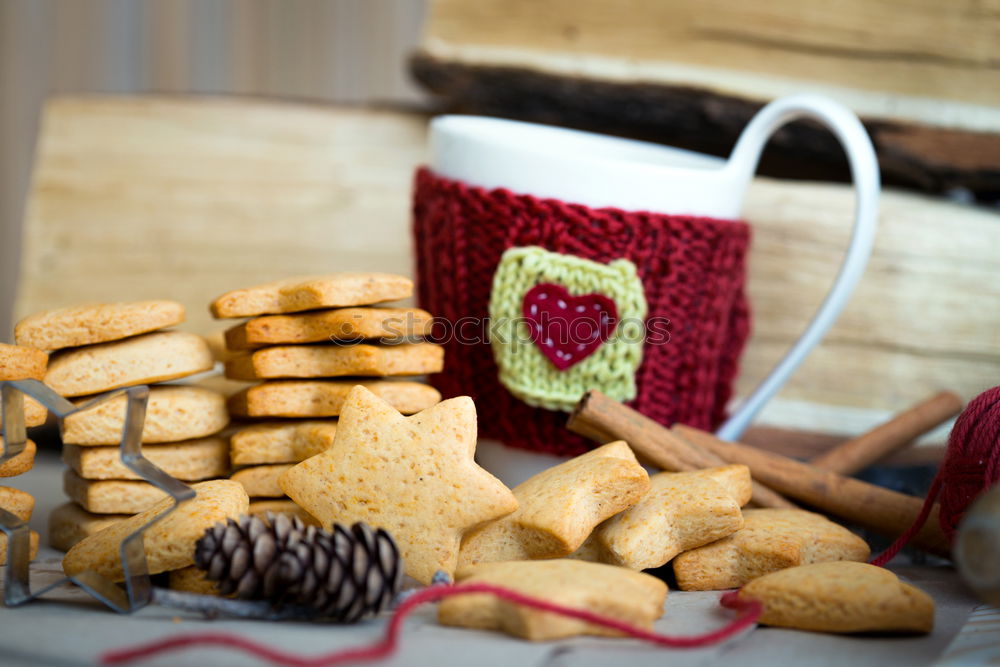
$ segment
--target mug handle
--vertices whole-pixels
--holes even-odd
[[[731,184],[739,191],[748,184],[756,169],[763,148],[774,131],[793,120],[805,117],[820,122],[834,134],[847,152],[856,198],[852,237],[835,281],[818,310],[802,335],[770,373],[717,431],[718,437],[725,440],[737,440],[763,407],[779,390],[816,345],[820,342],[839,315],[863,274],[873,245],[878,223],[878,206],[880,179],[875,152],[867,132],[856,115],[841,104],[819,95],[803,94],[781,98],[763,107],[743,131],[724,169],[730,172]]]

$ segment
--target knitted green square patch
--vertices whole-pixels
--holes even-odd
[[[502,256],[494,277],[489,307],[491,347],[499,370],[499,380],[512,394],[530,405],[553,410],[571,411],[586,390],[597,389],[617,400],[630,400],[636,396],[635,373],[641,361],[647,309],[643,286],[632,261],[620,259],[605,264],[532,246],[509,248]]]

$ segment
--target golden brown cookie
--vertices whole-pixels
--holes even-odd
[[[285,493],[327,527],[334,522],[349,524],[360,521],[389,530],[399,546],[407,574],[428,585],[437,569],[452,574],[457,566],[460,541],[465,532],[517,510],[517,501],[508,488],[474,462],[477,432],[475,406],[468,396],[450,399],[406,418],[382,398],[358,385],[347,396],[333,447],[289,469],[278,481]]]
[[[759,600],[765,609],[759,622],[768,625],[831,633],[886,632],[930,633],[934,623],[934,602],[930,596],[913,586],[900,581],[895,574],[883,568],[864,563],[841,561],[806,565],[781,570],[756,578],[740,590],[739,598]]]
[[[47,409],[33,398],[27,397],[24,400],[25,426],[29,428],[42,425],[46,422],[48,414]],[[0,415],[0,425],[2,425],[2,415]]]
[[[39,541],[40,538],[38,533],[32,530],[30,533],[30,546],[29,559],[34,560],[37,556]],[[0,566],[6,565],[7,559],[7,537],[5,533],[0,533]]]
[[[12,345],[0,343],[0,381],[28,379],[44,380],[49,356],[42,350],[20,345]]]
[[[15,326],[15,338],[20,345],[27,345],[44,350],[54,350],[114,341],[175,325],[184,321],[185,315],[184,307],[178,302],[167,300],[150,300],[146,301],[111,303],[95,303],[39,312],[23,319]]]
[[[10,487],[0,486],[0,509],[3,509],[15,515],[22,521],[29,521],[35,505],[35,498],[28,493],[21,490]]]
[[[334,417],[340,415],[342,405],[348,394],[354,386],[360,385],[385,400],[397,410],[405,414],[412,414],[438,403],[442,398],[437,390],[423,383],[408,381],[360,381],[287,380],[266,382],[240,392],[230,398],[228,404],[231,415],[246,417],[290,417],[301,418]]]
[[[168,573],[168,587],[174,590],[205,595],[219,595],[217,584],[207,579],[205,571],[193,565],[176,570],[173,570]]]
[[[251,515],[265,517],[268,513],[275,514],[284,514],[290,517],[297,517],[307,525],[313,525],[320,527],[319,521],[290,499],[257,499],[250,502],[248,513]]]
[[[272,465],[258,465],[245,468],[233,473],[231,479],[242,484],[250,498],[283,498],[285,493],[278,484],[278,478],[293,466],[293,464],[276,464]]]
[[[652,576],[617,567],[575,560],[556,559],[536,561],[511,561],[479,564],[459,572],[458,581],[462,583],[489,583],[569,607],[586,610],[652,631],[653,622],[662,615],[668,587],[661,581]],[[445,598],[439,607],[438,620],[443,625],[501,631],[514,636],[535,641],[558,639],[578,635],[621,636],[616,630],[518,605],[489,594],[470,594]]]
[[[47,409],[34,399],[25,395],[23,399],[24,411],[24,417],[25,427],[29,428],[39,426],[45,423],[47,419]],[[0,412],[0,427],[2,427],[3,421],[2,409]]]
[[[749,509],[743,511],[744,527],[725,538],[678,555],[673,561],[673,567],[679,587],[683,590],[720,590],[739,587],[756,578],[771,572],[790,567],[813,563],[847,560],[865,562],[871,553],[865,541],[845,528],[818,514],[799,509]]]
[[[175,442],[211,436],[223,430],[230,421],[225,398],[221,393],[201,387],[181,385],[150,386],[142,439],[143,444]],[[64,420],[62,431],[63,443],[90,446],[115,445],[119,443],[122,435],[126,405],[126,396],[119,396],[85,411],[71,415]],[[80,406],[91,399],[75,401]]]
[[[215,318],[254,317],[261,315],[296,312],[326,308],[367,305],[406,298],[412,295],[413,287],[412,281],[402,276],[382,273],[349,273],[345,272],[318,276],[295,277],[229,292],[217,298],[211,305],[211,312]]]
[[[184,481],[196,481],[227,476],[230,472],[228,443],[224,437],[211,437],[174,443],[146,445],[141,448],[145,458],[171,476]],[[63,445],[63,461],[82,478],[92,480],[137,480],[142,478],[126,467],[120,460],[120,450],[119,446],[82,447],[75,445]]]
[[[468,533],[463,537],[458,568],[483,562],[553,558],[569,555],[579,548],[599,523],[635,504],[650,488],[649,476],[639,464],[625,441],[616,441],[538,473],[512,490],[520,505],[515,512]]]
[[[414,338],[430,334],[433,318],[428,312],[417,308],[393,308],[362,307],[337,309],[292,315],[275,315],[259,317],[233,327],[225,332],[226,347],[231,350],[243,350],[278,344],[297,344],[327,342],[356,342],[361,340]]]
[[[94,514],[86,511],[76,503],[68,502],[57,507],[49,514],[49,531],[48,538],[50,546],[61,551],[67,551],[79,541],[102,530],[128,517],[124,514]]]
[[[205,335],[205,339],[215,360],[223,363],[237,356],[239,352],[230,351],[227,346],[225,338],[225,330],[216,330],[209,334]]]
[[[37,448],[34,442],[27,439],[24,449],[19,454],[0,465],[0,478],[5,477],[12,477],[20,475],[32,469],[36,453]],[[3,443],[3,439],[0,437],[0,447]]]
[[[240,485],[230,480],[212,480],[191,485],[198,495],[194,498],[179,505],[176,510],[149,528],[144,534],[144,544],[149,573],[154,574],[183,568],[194,564],[194,545],[207,528],[230,518],[237,519],[248,511],[248,498]],[[63,568],[68,577],[84,571],[93,570],[116,581],[121,581],[123,576],[119,555],[120,543],[125,537],[173,507],[173,498],[165,498],[154,506],[135,516],[122,520],[76,544],[63,558]]]
[[[231,379],[244,380],[283,378],[314,378],[349,376],[369,376],[381,377],[419,375],[440,372],[443,368],[444,350],[441,346],[430,343],[407,343],[391,345],[300,345],[268,347],[241,355],[226,362],[225,367],[226,376]]]
[[[167,496],[165,492],[144,481],[122,480],[101,480],[95,481],[83,479],[72,470],[66,470],[64,474],[63,487],[65,494],[72,500],[89,512],[97,514],[133,514],[145,511]]]
[[[51,388],[62,395],[72,397],[99,393],[121,387],[176,379],[211,369],[215,363],[206,342],[201,336],[186,332],[171,331],[146,334],[118,341],[56,352],[51,358],[45,380]]]
[[[748,481],[749,469],[742,465],[736,464],[734,465],[726,465],[689,472],[690,475],[701,476],[711,480],[721,486],[725,492],[742,507],[748,503],[752,496],[752,483]]]
[[[276,421],[259,423],[248,426],[232,435],[230,453],[233,465],[249,465],[279,463],[297,463],[328,449],[333,444],[337,422],[332,420],[288,421]]]
[[[742,528],[743,522],[739,501],[750,496],[751,481],[748,467],[741,465],[732,465],[710,470],[678,473],[659,473],[650,477],[651,489],[636,505],[601,524],[593,533],[576,557],[591,559],[595,557],[603,562],[639,570],[660,567],[682,552],[718,540]],[[726,485],[720,484],[714,478],[726,480]]]
[[[0,343],[0,381],[28,379],[44,380],[46,370],[48,362],[48,355],[43,351],[30,347],[10,345]],[[26,427],[32,427],[44,424],[47,417],[47,410],[33,398],[24,395],[24,418]],[[2,409],[0,411],[0,428],[3,423]]]
[[[0,343],[0,381],[28,379],[44,380],[49,356],[43,351],[29,347],[9,345]],[[27,396],[23,396],[25,427],[39,426],[45,423],[47,416],[47,409],[34,399]],[[2,409],[0,411],[0,428],[3,423]]]

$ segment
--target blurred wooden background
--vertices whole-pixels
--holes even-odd
[[[412,174],[425,155],[427,115],[423,113],[292,104],[255,100],[100,96],[83,98],[62,97],[47,103],[27,211],[17,315],[79,302],[168,296],[188,306],[186,329],[210,335],[229,324],[209,319],[208,301],[229,289],[297,274],[376,269],[410,273],[413,256],[408,224]],[[882,197],[880,228],[869,268],[856,294],[827,337],[782,392],[785,408],[765,416],[770,424],[792,424],[830,432],[864,430],[871,413],[858,421],[842,408],[895,411],[946,387],[970,398],[1000,378],[1000,344],[995,310],[976,305],[1000,300],[997,214],[926,195],[887,190]],[[748,286],[756,320],[737,389],[743,396],[762,379],[804,327],[832,280],[849,235],[853,195],[848,185],[757,179],[749,190],[744,212],[755,228]]]
[[[725,87],[698,101],[711,115],[659,102],[687,94],[689,87],[642,77],[661,68],[638,69],[620,86],[585,71],[595,56],[575,48],[599,22],[585,23],[583,9],[607,10],[594,0],[565,11],[569,0],[513,3],[516,18],[529,23],[546,19],[568,45],[556,56],[535,44],[523,49],[519,30],[494,31],[496,13],[508,12],[502,0],[467,5],[449,0],[79,0],[0,0],[0,200],[0,340],[9,338],[14,284],[20,274],[19,314],[81,301],[171,296],[189,307],[189,329],[208,333],[221,325],[210,321],[204,304],[223,290],[290,274],[345,269],[409,270],[408,211],[412,170],[424,157],[427,110],[446,108],[515,117],[622,133],[647,125],[686,136],[695,131],[716,135],[711,119],[725,119],[716,149],[724,155],[759,100],[737,98]],[[999,175],[998,132],[979,137],[960,153],[975,169],[929,160],[953,179],[925,187],[934,194],[886,191],[874,256],[858,292],[832,332],[762,417],[766,423],[830,432],[854,433],[938,389],[951,388],[968,398],[1000,381],[1000,317],[988,305],[1000,298],[999,217],[995,208],[960,205],[936,194],[951,186],[989,189]],[[756,229],[749,274],[756,329],[744,357],[738,392],[746,395],[798,335],[831,281],[845,245],[853,198],[846,184],[756,180],[744,211]],[[440,18],[456,8],[470,12],[478,27],[448,35],[506,35],[514,40],[500,60],[464,61],[448,53],[497,55],[474,44],[441,50]],[[408,81],[406,58],[420,48],[414,70],[449,74],[436,99],[425,95]],[[842,162],[842,153],[826,132],[813,132],[831,156]],[[676,119],[632,113],[646,102],[648,110],[674,109]],[[664,11],[658,0],[628,0],[629,8]],[[813,155],[789,154],[796,172],[814,163]],[[51,96],[38,148],[34,147],[43,101]],[[23,208],[33,156],[37,161],[29,207]],[[20,220],[29,225],[19,274]],[[782,132],[786,144],[797,149],[806,135]],[[138,97],[80,97],[77,93],[114,93]],[[438,17],[421,38],[424,14]],[[1000,119],[1000,101],[981,116]],[[789,78],[790,90],[817,84]],[[916,7],[924,0],[877,0]],[[573,115],[586,108],[606,111],[581,118]],[[825,8],[824,0],[808,0],[803,8]],[[288,104],[287,100],[338,104],[334,106]],[[883,133],[879,156],[892,155]],[[220,95],[255,96],[252,103]],[[176,97],[191,94],[214,96],[206,100]],[[735,6],[738,0],[719,0],[709,4]],[[689,0],[662,0],[675,8]],[[885,133],[885,120],[869,127]],[[771,8],[791,0],[767,0]]]
[[[786,94],[812,92],[832,97],[860,116],[877,148],[884,183],[935,193],[962,191],[992,202],[1000,197],[1000,16],[996,3],[979,0],[754,0],[476,0],[432,0],[420,52],[412,68],[417,79],[444,100],[448,110],[548,123],[648,140],[725,156],[743,127],[761,104]],[[782,178],[846,181],[847,173],[841,150],[828,134],[801,122],[774,135],[760,172]]]
[[[426,0],[3,0],[0,4],[0,176],[0,341],[9,341],[21,243],[21,224],[42,103],[50,95],[87,92],[104,93],[230,94],[308,99],[327,102],[416,104],[423,98],[406,74],[405,58],[418,44]]]

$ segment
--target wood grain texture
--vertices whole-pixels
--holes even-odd
[[[26,228],[27,239],[17,311],[20,315],[82,301],[174,298],[187,306],[190,330],[206,334],[226,326],[209,318],[207,304],[225,290],[289,276],[338,270],[372,270],[411,273],[410,211],[411,173],[424,157],[427,118],[416,114],[275,104],[232,99],[64,98],[49,103],[39,144]],[[794,376],[781,396],[817,403],[898,411],[943,388],[954,390],[966,400],[996,383],[1000,373],[999,283],[1000,216],[988,210],[952,204],[930,197],[887,191],[882,200],[881,227],[867,275],[830,335]],[[743,358],[738,393],[745,394],[766,374],[811,317],[832,280],[850,231],[853,199],[847,186],[757,179],[750,188],[744,212],[754,226],[749,288],[754,310],[754,334]]]
[[[837,405],[900,410],[942,389],[951,389],[967,400],[997,383],[1000,373],[1000,316],[985,305],[1000,297],[1000,286],[995,279],[1000,263],[992,249],[1000,240],[1000,215],[987,209],[948,203],[932,197],[886,190],[881,200],[879,233],[868,269],[854,296],[827,337],[792,378],[781,396]],[[854,200],[846,186],[788,183],[759,179],[750,188],[743,214],[754,224],[749,291],[754,310],[754,331],[744,358],[737,392],[744,395],[770,370],[808,321],[831,283],[850,234]]]
[[[551,54],[511,66],[501,59],[465,62],[458,56],[437,56],[425,51],[414,55],[410,64],[414,77],[439,99],[438,104],[445,111],[545,123],[655,142],[724,157],[728,155],[743,129],[766,102],[777,97],[814,89],[802,82],[768,94],[763,87],[744,92],[721,86],[711,87],[699,72],[680,80],[660,80],[637,73],[631,78],[610,79],[604,73],[575,68],[552,68]],[[884,114],[914,106],[910,101],[896,101],[890,110],[868,109],[837,89],[820,92],[854,109],[860,115],[876,149],[884,183],[922,191],[943,192],[962,187],[992,202],[1000,188],[1000,111],[991,132],[906,122]],[[847,181],[850,176],[843,150],[826,128],[814,122],[800,121],[788,124],[772,136],[760,165],[760,174],[798,180]],[[941,102],[940,109],[919,123],[952,115],[952,102]],[[736,73],[735,80],[742,82],[744,76]]]
[[[21,245],[21,226],[42,106],[48,96],[71,93],[239,94],[339,102],[392,102],[408,105],[420,104],[423,96],[408,76],[403,61],[417,44],[425,7],[425,0],[152,0],[6,0],[0,3],[0,134],[0,294],[0,341],[8,341]]]
[[[354,109],[325,110],[312,107],[217,99],[179,100],[148,98],[69,98],[51,102],[47,108],[27,215],[23,275],[17,311],[19,316],[49,307],[96,300],[128,300],[149,294],[170,295],[188,306],[188,329],[206,333],[227,325],[211,322],[208,301],[229,290],[292,276],[347,270],[411,273],[408,196],[413,170],[423,155],[425,122],[422,116]]]
[[[433,54],[466,62],[486,62],[516,66],[545,59],[550,70],[631,80],[687,82],[724,90],[772,96],[783,87],[822,87],[848,94],[871,109],[892,110],[897,117],[923,117],[925,122],[944,125],[958,122],[957,111],[935,117],[927,103],[932,98],[980,106],[977,113],[999,122],[1000,92],[995,83],[1000,71],[1000,15],[994,3],[970,0],[936,3],[930,0],[842,0],[838,2],[784,0],[750,3],[733,0],[632,0],[610,3],[599,0],[432,0],[423,45]],[[891,102],[904,95],[914,102],[909,108]]]
[[[941,4],[922,0],[772,0],[748,3],[737,0],[632,0],[610,3],[600,0],[432,0],[420,51],[411,61],[412,74],[450,111],[542,122],[653,141],[725,156],[752,115],[767,101],[804,91],[828,96],[851,108],[863,119],[877,149],[884,181],[899,186],[936,193],[962,188],[992,202],[1000,190],[1000,12],[989,2],[962,0]],[[801,121],[777,132],[761,165],[762,173],[781,178],[846,180],[848,175],[840,147],[817,125]]]

